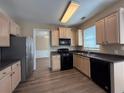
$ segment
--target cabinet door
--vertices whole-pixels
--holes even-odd
[[[103,19],[97,22],[96,23],[96,40],[97,44],[104,44],[105,42],[105,20]]]
[[[59,46],[59,32],[56,28],[55,30],[52,30],[51,33],[51,45],[54,46]]]
[[[76,67],[77,57],[76,55],[73,55],[73,66]]]
[[[83,68],[84,72],[83,70],[84,74],[86,74],[89,78],[90,76],[90,59],[86,57],[83,58],[84,70]]]
[[[0,14],[0,46],[3,47],[8,46],[6,47],[10,46],[10,39],[9,26],[9,19],[1,13]]]
[[[59,71],[61,69],[60,62],[60,55],[55,55],[53,56],[52,57],[52,71]]]
[[[12,91],[14,91],[14,90],[17,86],[19,83],[21,79],[21,69],[20,62],[15,64],[12,66]]]
[[[80,46],[83,46],[83,34],[82,30],[78,30],[77,33],[77,40],[78,44],[76,45]]]
[[[65,38],[70,38],[71,40],[71,28],[64,28],[66,29],[65,34]]]
[[[118,13],[115,13],[105,18],[105,29],[107,41],[108,44],[112,44],[119,43],[119,29],[118,28],[119,24],[118,21],[119,23],[118,19],[119,21],[118,17],[119,19]]]
[[[80,70],[81,70],[81,56],[79,55],[77,55],[77,69]]]
[[[66,28],[62,27],[59,27],[59,38],[66,38]]]
[[[80,70],[83,74],[84,73],[85,67],[85,62],[83,61],[85,61],[83,56],[82,55],[81,60]]]
[[[71,46],[76,46],[76,31],[71,31],[71,35],[70,33],[71,37]]]
[[[17,36],[21,36],[21,33],[20,26],[16,24],[16,34]]]
[[[12,93],[11,88],[11,74],[9,74],[4,77],[5,78],[0,79],[0,93]]]
[[[14,35],[18,34],[16,32],[16,25],[14,21],[12,19],[10,22],[10,34]]]

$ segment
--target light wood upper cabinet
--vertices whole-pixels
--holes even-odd
[[[12,19],[10,22],[10,34],[17,36],[21,36],[21,33],[20,28]]]
[[[76,38],[77,46],[83,46],[83,31],[79,29],[76,33]]]
[[[59,38],[66,38],[66,28],[62,27],[59,27]]]
[[[107,41],[108,44],[112,44],[119,43],[119,35],[118,37],[119,33],[119,29],[118,28],[119,24],[119,20],[118,17],[119,19],[119,14],[117,13],[115,13],[105,18],[105,31],[106,35],[105,33]]]
[[[103,19],[97,22],[96,23],[96,40],[97,44],[104,44],[105,42],[105,20]]]
[[[71,30],[70,36],[71,34],[70,38],[71,36],[71,46],[76,46],[76,31]]]
[[[77,46],[77,42],[76,44],[77,40],[76,40],[78,36],[76,37],[77,34],[76,31],[72,30],[72,28],[59,27],[59,29],[55,29],[51,31],[51,46],[59,46],[59,38],[71,39],[71,46]],[[81,41],[80,40],[80,42],[81,42]]]
[[[71,38],[71,28],[59,27],[59,38]]]
[[[124,9],[122,8],[119,9],[119,10],[112,14],[99,21],[96,22],[96,33],[97,31],[96,35],[97,39],[96,39],[98,44],[124,44],[124,40],[123,36],[124,32]]]
[[[52,30],[51,31],[51,46],[59,46],[59,31],[56,29]]]
[[[10,38],[9,25],[9,18],[7,16],[0,12],[0,46],[3,47],[9,47],[10,45]]]

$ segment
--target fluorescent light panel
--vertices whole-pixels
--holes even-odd
[[[69,20],[79,7],[80,5],[77,3],[73,1],[72,0],[68,7],[64,15],[61,20],[62,23],[65,23],[69,21]]]

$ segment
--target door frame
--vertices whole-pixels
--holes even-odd
[[[33,36],[34,48],[34,70],[38,69],[37,68],[36,63],[36,57],[37,59],[36,54],[36,32],[39,31],[45,31],[49,32],[49,51],[48,49],[49,53],[49,68],[50,66],[50,29],[44,29],[34,28],[33,31]]]

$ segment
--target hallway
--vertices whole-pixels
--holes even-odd
[[[50,72],[48,68],[48,59],[39,59],[41,60],[37,60],[37,64],[38,68],[33,74],[31,78],[26,82],[25,83],[21,83],[17,88],[14,93],[107,93],[105,92],[90,80],[83,75],[81,73],[74,69],[58,72]]]

